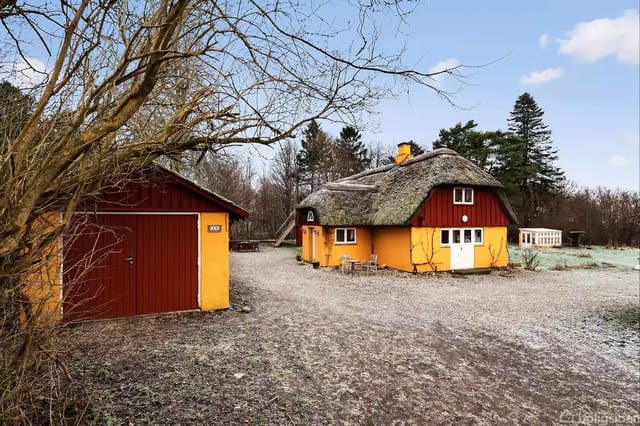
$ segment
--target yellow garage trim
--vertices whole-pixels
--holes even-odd
[[[200,309],[205,310],[225,309],[229,307],[229,253],[228,249],[229,233],[229,214],[225,213],[200,213]]]

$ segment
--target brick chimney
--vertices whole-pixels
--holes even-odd
[[[411,147],[410,143],[406,142],[401,143],[396,146],[398,147],[397,154],[395,162],[396,164],[400,164],[406,160],[414,157],[411,153]]]

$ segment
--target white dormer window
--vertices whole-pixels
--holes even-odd
[[[307,222],[313,222],[315,220],[314,216],[313,211],[309,210],[307,214]]]
[[[473,188],[461,188],[457,187],[453,189],[453,196],[454,204],[458,204],[473,205]]]

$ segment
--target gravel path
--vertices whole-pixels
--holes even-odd
[[[493,333],[535,349],[564,345],[587,352],[631,374],[638,374],[640,366],[640,338],[637,333],[611,330],[602,319],[622,306],[637,306],[640,302],[640,276],[637,271],[613,269],[530,272],[519,270],[504,274],[453,276],[446,274],[415,275],[388,270],[373,274],[344,275],[332,268],[313,269],[294,260],[295,251],[267,249],[259,254],[232,253],[232,279],[274,296],[256,303],[273,302],[282,308],[281,301],[308,304],[327,314],[355,317],[360,321],[387,327],[416,327],[427,328],[437,325],[454,330]],[[625,345],[611,344],[625,341]]]
[[[92,388],[98,403],[90,412],[99,423],[107,419],[125,423],[298,424],[546,424],[564,421],[640,423],[639,391],[639,332],[611,321],[620,311],[639,305],[639,272],[613,269],[530,272],[453,277],[445,274],[416,276],[386,270],[374,275],[344,275],[330,268],[316,270],[295,261],[295,250],[267,248],[258,253],[231,253],[233,311],[135,319],[83,325],[74,331],[79,347],[71,370]],[[253,308],[247,315],[240,312],[241,305]],[[104,343],[95,343],[96,332]]]

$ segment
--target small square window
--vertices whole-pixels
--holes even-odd
[[[351,242],[355,242],[355,229],[347,229],[346,232],[347,234],[346,241]]]
[[[453,230],[453,243],[456,244],[460,244],[461,240],[461,231],[459,230]]]
[[[457,203],[462,203],[463,199],[463,189],[461,188],[454,188],[454,202]]]
[[[466,204],[473,205],[473,188],[454,188],[453,195],[454,193],[454,204]]]
[[[474,242],[477,244],[482,244],[483,242],[483,234],[482,229],[475,229],[474,232]]]
[[[442,229],[441,231],[440,244],[443,245],[450,245],[450,230],[446,229]]]
[[[471,229],[465,229],[464,232],[464,243],[471,243],[472,241],[472,234]]]

